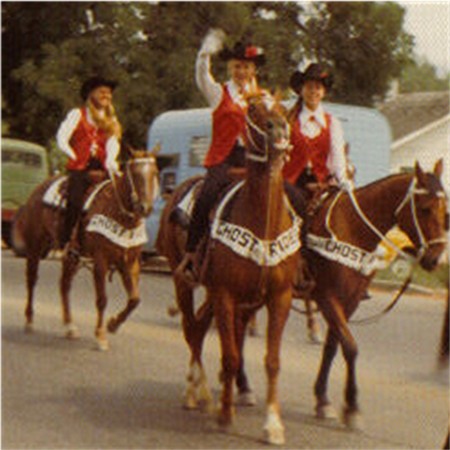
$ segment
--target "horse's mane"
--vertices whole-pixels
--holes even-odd
[[[415,175],[414,174],[408,173],[395,173],[397,174],[392,174],[387,176],[380,179],[375,180],[366,185],[360,187],[356,189],[358,192],[362,192],[366,190],[368,190],[374,187],[379,185],[380,183],[390,181],[394,179],[406,179],[411,178]]]

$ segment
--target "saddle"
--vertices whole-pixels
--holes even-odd
[[[46,205],[61,210],[65,210],[67,205],[68,180],[68,176],[64,175],[56,178],[51,182],[42,198],[42,202]],[[90,180],[92,186],[100,186],[100,184],[107,181],[107,175],[104,171],[98,170],[93,170],[88,172]],[[88,198],[92,188],[86,192],[86,199]]]

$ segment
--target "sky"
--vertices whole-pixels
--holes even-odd
[[[398,1],[406,11],[404,27],[405,31],[415,36],[415,53],[419,56],[425,56],[428,61],[438,69],[438,74],[442,75],[450,72],[450,0],[444,1]]]

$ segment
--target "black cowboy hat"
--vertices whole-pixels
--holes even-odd
[[[333,76],[318,63],[312,63],[307,68],[305,72],[295,71],[292,75],[290,79],[290,86],[294,91],[298,93],[302,86],[306,81],[311,80],[322,82],[322,83],[327,90],[331,89],[333,82]]]
[[[256,66],[261,66],[265,64],[266,60],[265,56],[264,51],[261,47],[257,47],[250,44],[245,45],[240,41],[234,45],[232,50],[226,47],[219,53],[219,56],[222,60],[227,61],[231,59],[235,59],[240,60],[249,61],[253,62]]]
[[[80,92],[80,95],[84,102],[86,101],[92,91],[97,88],[105,86],[110,88],[113,91],[116,87],[118,83],[115,81],[106,79],[100,76],[93,76],[85,81],[82,85]]]

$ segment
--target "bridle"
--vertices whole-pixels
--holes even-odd
[[[415,258],[401,249],[374,226],[362,210],[352,190],[347,192],[356,211],[365,224],[386,244],[407,260],[416,263],[420,261],[430,246],[437,244],[446,243],[446,238],[443,236],[427,241],[421,227],[418,219],[415,199],[415,195],[425,195],[431,193],[426,189],[416,187],[416,177],[413,177],[405,196],[396,209],[394,214],[397,219],[400,212],[409,204],[410,206],[415,231],[418,237],[420,247]],[[326,218],[327,228],[334,237],[334,235],[329,228],[329,221],[331,212],[339,196],[345,191],[341,191],[336,197],[331,205]],[[439,197],[445,197],[445,193],[440,191],[435,194]]]
[[[119,206],[120,210],[123,214],[129,218],[134,219],[139,217],[138,213],[134,211],[134,207],[139,201],[139,197],[137,191],[135,182],[130,168],[132,164],[140,164],[149,163],[153,166],[156,162],[155,159],[152,155],[151,157],[147,157],[135,158],[130,160],[126,162],[125,167],[125,181],[129,184],[130,190],[131,210],[127,209],[119,193],[117,186],[116,179],[116,175],[114,173],[110,173],[110,177],[112,181],[114,193]],[[155,199],[158,195],[159,191],[158,187],[154,190],[153,199]]]
[[[245,133],[249,143],[257,152],[257,153],[249,151],[246,154],[247,159],[258,162],[266,163],[269,159],[269,149],[270,143],[269,134],[256,124],[252,119],[248,113],[245,115]],[[274,146],[276,150],[283,151],[288,151],[292,147],[288,139],[280,143],[275,143]],[[262,146],[257,143],[258,137],[262,142]],[[286,122],[286,126],[289,127],[289,126]]]
[[[416,178],[414,177],[403,200],[402,201],[395,211],[394,215],[398,217],[403,208],[409,203],[415,231],[418,237],[420,246],[416,257],[418,261],[421,259],[430,246],[437,244],[445,244],[447,239],[443,236],[429,240],[426,239],[417,216],[417,209],[415,199],[415,195],[427,195],[431,192],[424,188],[418,188],[416,185]],[[446,198],[444,191],[437,191],[434,195],[441,198]]]

